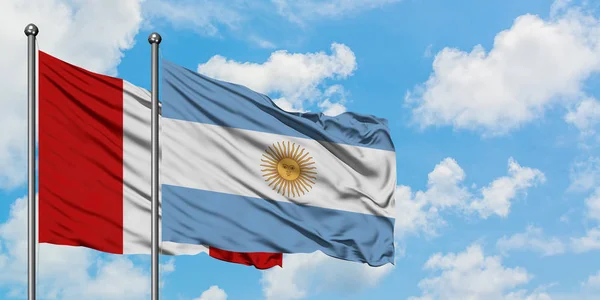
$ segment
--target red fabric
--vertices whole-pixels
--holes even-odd
[[[234,252],[218,249],[219,248],[210,247],[209,251],[209,255],[214,258],[225,261],[238,263],[250,266],[254,266],[258,269],[268,269],[277,266],[283,267],[282,264],[282,253],[266,253],[262,252],[256,253],[244,253]]]
[[[39,242],[61,245],[82,246],[109,253],[123,254],[123,79],[97,74],[67,63],[39,50],[39,222]],[[282,266],[282,253],[240,253],[211,248],[208,255],[219,260],[267,269],[276,266]]]
[[[64,245],[83,246],[111,253],[122,253],[123,245],[123,140],[122,136],[123,116],[123,83],[121,79],[96,74],[66,63],[39,50],[39,242]]]

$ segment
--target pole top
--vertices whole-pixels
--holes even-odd
[[[150,34],[148,40],[150,44],[161,44],[159,43],[163,40],[162,39],[159,33],[154,32]]]
[[[35,24],[31,23],[25,27],[24,32],[26,36],[31,36],[31,35],[35,36],[39,33],[39,29],[38,28]]]

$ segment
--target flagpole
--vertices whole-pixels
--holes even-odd
[[[28,40],[28,48],[27,52],[28,60],[28,150],[28,300],[36,300],[36,247],[37,243],[36,236],[36,214],[35,191],[36,176],[35,176],[36,116],[36,66],[36,37],[39,32],[38,27],[34,24],[28,24],[25,28],[24,32]]]
[[[159,156],[158,149],[159,127],[158,120],[159,122],[158,77],[158,57],[159,45],[162,39],[158,33],[151,33],[148,40],[151,45],[151,91],[152,95],[151,102],[151,139],[152,143],[151,182],[152,187],[151,194],[151,212],[152,216],[151,243],[151,290],[152,294],[151,299],[155,300],[159,299],[159,228],[158,224],[159,218],[158,210],[159,206]]]

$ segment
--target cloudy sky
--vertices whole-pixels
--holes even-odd
[[[298,111],[322,111],[331,116],[350,110],[388,119],[397,155],[396,225],[397,265],[377,268],[331,259],[319,253],[284,256],[284,268],[264,271],[214,260],[206,255],[162,258],[162,299],[400,299],[535,300],[558,299],[600,299],[600,28],[600,5],[596,1],[542,0],[447,1],[443,0],[266,0],[262,1],[174,0],[4,0],[0,2],[0,106],[0,282],[0,299],[23,299],[26,294],[26,39],[22,31],[29,21],[39,25],[38,45],[43,51],[93,71],[122,78],[149,89],[150,53],[147,37],[153,30],[162,33],[161,56],[178,64],[212,77],[245,85],[270,96],[282,109]],[[105,255],[89,249],[43,245],[39,246],[39,291],[42,299],[149,299],[149,257]]]

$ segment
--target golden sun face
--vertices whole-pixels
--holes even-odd
[[[311,190],[316,181],[316,169],[314,160],[305,149],[294,143],[288,141],[286,146],[286,142],[278,142],[268,147],[262,157],[261,170],[265,179],[274,190],[283,195],[289,197],[291,196],[296,197],[303,195]]]

